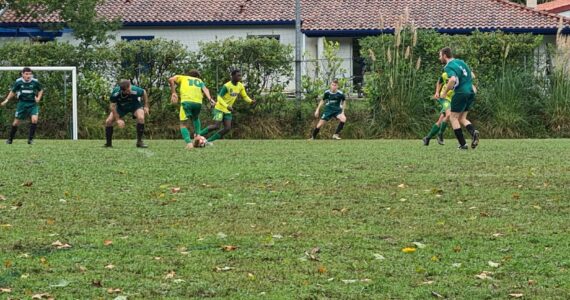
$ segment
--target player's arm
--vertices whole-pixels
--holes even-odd
[[[240,93],[241,96],[244,100],[250,104],[255,104],[255,100],[251,99],[248,95],[245,89],[246,88],[242,88],[241,92]]]
[[[314,116],[315,114],[315,118],[318,118],[319,116],[321,107],[324,105],[324,100],[321,99],[317,107]]]
[[[35,98],[36,103],[39,103],[41,100],[43,96],[44,92],[44,91],[42,88],[38,93]]]
[[[3,106],[5,106],[11,99],[15,97],[15,92],[11,91],[10,91],[8,95],[5,99],[0,105]]]
[[[202,88],[202,91],[206,96],[212,106],[214,106],[216,103],[211,96],[209,89],[204,85]]]
[[[436,83],[436,87],[434,97],[434,99],[438,100],[437,99],[441,98],[441,96],[439,92],[440,92],[442,87],[443,81],[442,83],[441,77]]]
[[[171,101],[173,104],[177,104],[178,102],[178,95],[176,89],[179,76],[174,76],[170,78],[169,77],[169,82],[171,93]]]
[[[143,90],[143,94],[142,94],[144,109],[145,114],[149,115],[150,111],[149,105],[150,105],[147,92],[145,91],[147,90]]]
[[[472,87],[475,94],[477,94],[477,88],[475,84],[473,83]],[[475,73],[473,72],[471,73],[473,81],[476,79]]]
[[[217,97],[217,105],[218,103],[221,107],[230,111],[233,111],[233,108],[228,105],[224,100],[223,98],[228,92],[228,90],[226,86],[224,85],[220,90]]]
[[[344,94],[340,104],[342,109],[342,114],[344,114],[347,107],[347,102],[346,97]]]

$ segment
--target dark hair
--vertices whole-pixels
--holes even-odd
[[[444,48],[440,50],[441,54],[449,58],[452,58],[453,56],[453,54],[451,48],[447,47]]]
[[[235,69],[231,71],[231,76],[235,76],[237,74],[242,72],[238,69]]]
[[[119,86],[121,90],[121,91],[125,91],[130,88],[131,84],[131,82],[129,80],[123,79],[119,82]]]
[[[339,84],[339,80],[337,79],[335,79],[331,82],[338,85]]]
[[[24,69],[23,67],[22,74],[25,73],[29,72],[32,73],[32,72],[31,68],[27,67],[25,67]]]
[[[194,69],[189,71],[189,75],[192,77],[199,78],[201,78],[201,75],[199,71]]]

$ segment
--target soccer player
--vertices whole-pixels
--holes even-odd
[[[144,133],[145,115],[149,115],[149,105],[148,96],[145,90],[137,86],[131,85],[130,80],[121,80],[113,90],[110,97],[110,108],[111,112],[105,122],[106,128],[106,142],[105,147],[112,147],[112,139],[115,122],[120,128],[124,128],[125,124],[123,117],[128,114],[132,114],[137,122],[136,126],[137,138],[136,148],[147,148],[148,146],[143,142],[142,138]],[[143,102],[140,101],[142,97]]]
[[[474,75],[469,67],[464,61],[454,58],[450,48],[443,48],[439,54],[439,59],[445,66],[445,71],[449,77],[448,84],[444,86],[441,94],[445,95],[449,90],[454,90],[454,94],[452,98],[450,121],[459,144],[459,149],[464,150],[468,149],[467,143],[462,132],[461,125],[465,127],[472,137],[471,148],[475,149],[479,144],[479,133],[467,118],[468,113],[475,100],[476,89],[473,83]]]
[[[205,136],[210,132],[219,129],[223,123],[223,128],[208,138],[208,145],[211,145],[212,142],[221,138],[231,130],[233,117],[232,113],[234,110],[233,106],[239,95],[245,101],[251,104],[257,103],[247,95],[244,85],[241,83],[242,77],[241,71],[237,70],[231,71],[231,81],[230,81],[223,85],[218,94],[217,102],[213,111],[213,119],[214,123],[200,132],[200,136]]]
[[[330,90],[325,91],[323,98],[320,102],[315,112],[315,118],[321,118],[312,132],[311,140],[316,139],[321,127],[334,118],[340,121],[339,122],[336,131],[332,138],[336,140],[340,140],[340,134],[346,122],[345,107],[346,97],[338,88],[339,83],[337,79],[331,83]],[[321,116],[320,111],[324,104],[325,108]]]
[[[201,132],[201,123],[199,116],[202,108],[203,98],[203,94],[205,94],[212,106],[216,104],[212,98],[208,89],[205,84],[201,79],[200,73],[196,70],[190,70],[189,76],[179,75],[174,76],[169,79],[169,82],[171,90],[171,100],[173,104],[177,104],[179,99],[176,89],[178,84],[180,87],[180,99],[181,104],[179,118],[180,116],[180,129],[183,138],[186,143],[186,148],[189,149],[193,148],[192,138]],[[185,123],[189,118],[192,120],[194,128],[194,134],[191,135]]]
[[[39,103],[43,96],[43,90],[42,86],[37,79],[33,78],[33,73],[30,68],[26,67],[21,72],[22,77],[16,80],[8,96],[0,105],[5,106],[13,97],[17,97],[18,101],[14,121],[13,121],[9,137],[6,141],[6,144],[12,144],[21,121],[30,118],[31,120],[28,139],[28,144],[33,144],[33,141],[37,127],[39,111]]]
[[[440,112],[440,116],[438,120],[432,127],[432,128],[426,137],[423,138],[423,142],[425,146],[429,146],[430,141],[433,137],[437,135],[437,140],[440,145],[444,145],[444,140],[443,136],[447,126],[451,112],[450,107],[452,98],[454,93],[453,90],[449,90],[446,95],[440,94],[440,91],[442,91],[444,85],[447,85],[449,76],[444,71],[436,84],[436,89],[434,99],[438,101],[439,105],[441,108]]]

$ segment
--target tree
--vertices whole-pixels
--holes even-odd
[[[120,25],[119,19],[112,20],[106,19],[97,14],[97,6],[103,3],[106,0],[5,0],[0,6],[8,7],[15,12],[18,17],[30,17],[35,18],[48,15],[58,14],[60,19],[59,23],[41,25],[46,29],[55,29],[65,26],[73,30],[75,37],[82,41],[83,45],[90,45],[106,42],[109,38],[108,32],[118,29]]]

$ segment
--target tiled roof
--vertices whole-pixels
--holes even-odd
[[[556,13],[570,10],[570,0],[556,0],[554,1],[548,2],[541,4],[536,7],[537,10],[546,11]]]
[[[435,29],[445,32],[480,30],[494,30],[501,29],[509,31],[542,30],[556,31],[560,19],[554,14],[533,10],[506,0],[452,0],[448,1],[434,0],[303,0],[303,31],[308,32],[323,32],[370,31],[394,28],[399,18],[408,9],[409,18],[418,28]],[[187,0],[109,0],[98,7],[99,15],[108,18],[120,18],[126,26],[145,25],[182,25],[213,24],[266,24],[285,23],[292,24],[294,20],[294,0],[206,0],[193,3]],[[58,16],[54,14],[37,18],[25,17],[17,17],[13,11],[8,10],[0,18],[0,24],[30,25],[48,22],[60,22]]]

